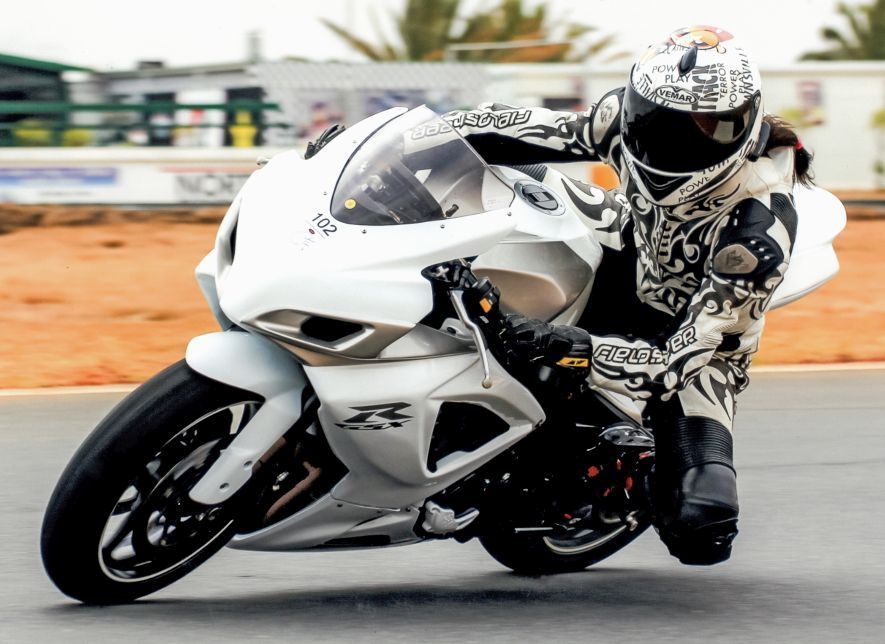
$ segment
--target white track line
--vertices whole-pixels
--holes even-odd
[[[803,373],[826,372],[859,371],[885,370],[885,361],[880,362],[861,362],[814,364],[776,365],[767,365],[753,366],[750,370],[753,374],[776,373]],[[138,384],[119,384],[112,385],[61,387],[43,387],[24,389],[0,389],[0,397],[49,396],[92,394],[129,393],[136,388]]]
[[[88,394],[129,393],[139,385],[135,384],[119,384],[116,385],[82,386],[60,387],[41,387],[25,389],[0,389],[0,397],[39,396],[77,395]]]
[[[798,373],[821,372],[859,371],[880,370],[885,370],[885,362],[860,362],[838,363],[806,364],[795,364],[767,365],[751,366],[750,373]]]

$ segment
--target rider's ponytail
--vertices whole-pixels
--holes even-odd
[[[767,153],[774,148],[785,146],[792,147],[794,151],[794,169],[797,182],[809,186],[812,182],[811,164],[813,156],[804,146],[790,124],[777,116],[766,114],[764,118],[771,128],[764,153]]]

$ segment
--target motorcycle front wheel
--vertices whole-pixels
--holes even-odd
[[[41,538],[42,559],[48,575],[63,593],[86,604],[111,604],[131,601],[164,587],[186,575],[218,551],[234,535],[238,508],[244,500],[243,490],[221,505],[205,506],[192,501],[187,494],[263,402],[256,394],[232,388],[196,373],[183,360],[162,371],[123,399],[101,422],[73,456],[53,492],[44,517]]]

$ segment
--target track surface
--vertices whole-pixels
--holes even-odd
[[[706,569],[684,567],[670,559],[652,531],[610,559],[585,573],[543,578],[521,578],[510,574],[488,557],[477,544],[437,543],[367,552],[276,554],[224,551],[177,585],[133,605],[108,608],[82,607],[61,596],[43,574],[37,547],[42,511],[58,475],[80,440],[121,395],[110,394],[0,399],[0,642],[87,641],[240,641],[252,639],[316,642],[484,642],[543,641],[547,642],[628,641],[817,642],[882,641],[885,616],[885,371],[861,372],[757,375],[740,402],[737,449],[742,514],[735,556],[726,564]]]

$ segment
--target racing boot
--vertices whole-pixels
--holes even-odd
[[[682,417],[656,437],[656,465],[655,472],[656,526],[662,540],[672,555],[686,565],[710,565],[724,561],[730,557],[732,542],[737,533],[738,506],[736,476],[733,464],[733,447],[731,432],[718,421],[701,417]]]

